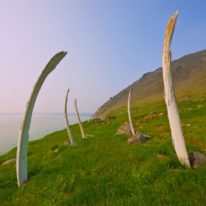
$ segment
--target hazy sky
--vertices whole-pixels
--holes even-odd
[[[178,58],[189,53],[195,52],[206,48],[206,0],[192,0],[188,1],[176,0],[83,0],[0,0],[0,7],[0,112],[23,112],[30,93],[34,84],[45,65],[54,54],[63,50],[68,51],[67,55],[54,71],[46,80],[38,97],[35,107],[35,112],[62,112],[67,88],[71,88],[68,111],[73,113],[73,99],[78,98],[79,110],[82,112],[93,112],[103,103],[118,92],[139,78],[145,73],[161,66],[161,60],[164,32],[165,27],[169,18],[177,9],[180,13],[172,45],[173,59]]]

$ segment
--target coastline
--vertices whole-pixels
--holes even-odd
[[[63,113],[35,113],[32,117],[32,121],[30,131],[30,137],[29,141],[37,140],[57,131],[61,131],[65,129],[66,125]],[[16,147],[17,143],[18,136],[19,130],[20,127],[23,114],[21,113],[1,113],[0,116],[0,155],[2,155],[10,151],[11,149]],[[82,121],[86,121],[92,117],[92,113],[81,113],[81,115]],[[72,114],[68,114],[70,120],[70,124],[73,125],[77,123],[76,117],[74,113],[70,113]],[[12,125],[12,128],[9,126]]]

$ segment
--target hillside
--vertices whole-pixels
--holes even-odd
[[[182,99],[183,98],[201,97],[202,95],[206,94],[206,50],[198,52],[184,56],[181,58],[173,61],[171,65],[174,83],[176,90],[177,96]],[[126,105],[128,93],[130,88],[133,87],[132,99],[132,103],[135,104],[141,101],[159,99],[163,98],[163,90],[162,69],[158,67],[155,71],[144,74],[141,78],[123,90],[113,97],[99,108],[96,112],[94,116],[96,117],[100,117],[115,109]]]
[[[152,205],[158,206],[167,205],[182,206],[205,205],[206,199],[206,180],[205,175],[206,165],[195,169],[187,168],[180,164],[173,148],[165,104],[162,98],[161,70],[160,69],[145,75],[133,85],[135,89],[133,99],[132,116],[135,129],[149,135],[151,139],[143,143],[128,145],[127,142],[129,135],[120,135],[116,133],[119,127],[128,121],[127,110],[123,98],[127,99],[128,87],[110,101],[114,106],[106,110],[102,114],[106,114],[112,118],[93,119],[83,123],[85,133],[91,135],[89,139],[82,139],[78,125],[72,125],[71,130],[75,140],[76,146],[63,145],[68,138],[66,130],[58,131],[43,138],[29,143],[28,154],[28,175],[29,179],[21,188],[17,187],[15,162],[16,148],[4,155],[0,156],[0,206],[20,206],[25,205],[46,206],[50,205],[59,206],[63,205],[74,206],[133,206],[139,205],[143,206]],[[206,78],[204,74],[206,62],[206,50],[180,58],[173,62],[173,73],[180,100],[178,104],[183,131],[188,152],[196,151],[206,155],[206,129],[205,125],[206,119],[206,97],[205,90]],[[120,104],[113,104],[119,98]]]
[[[66,130],[56,132],[47,136],[42,139],[30,143],[28,153],[28,171],[29,181],[18,189],[15,171],[15,162],[3,165],[4,161],[15,157],[16,149],[0,157],[0,206],[46,206],[50,205],[55,206],[130,206],[139,205],[143,206],[152,205],[158,206],[167,205],[182,206],[205,205],[206,199],[205,192],[206,194],[206,166],[195,169],[189,169],[182,166],[177,159],[172,144],[168,124],[165,105],[163,101],[156,103],[148,103],[140,107],[134,107],[132,112],[135,128],[151,136],[151,139],[143,144],[127,145],[127,135],[116,135],[117,128],[127,120],[127,113],[126,109],[120,109],[109,114],[116,118],[101,120],[94,120],[83,124],[86,133],[95,137],[82,140],[78,125],[71,126],[71,129],[77,146],[64,146],[64,141],[68,138]],[[205,125],[206,119],[206,99],[183,100],[178,104],[188,151],[198,151],[205,154],[206,148],[206,138],[205,140],[206,129]]]

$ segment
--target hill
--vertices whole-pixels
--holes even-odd
[[[184,56],[181,58],[173,61],[171,65],[173,78],[176,91],[177,95],[180,99],[187,98],[200,97],[206,94],[206,49],[195,53]],[[109,112],[120,107],[126,106],[129,89],[133,87],[132,99],[132,103],[136,104],[141,101],[159,99],[163,98],[163,87],[162,72],[162,68],[159,68],[154,71],[144,74],[141,78],[120,92],[105,103],[97,110],[94,116],[99,117],[105,116]]]

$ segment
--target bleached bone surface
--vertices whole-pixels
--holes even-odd
[[[83,139],[86,138],[83,127],[81,121],[78,110],[77,103],[77,98],[76,100],[75,98],[74,103],[75,108],[78,121],[81,133]]]
[[[68,89],[66,94],[65,101],[65,109],[64,107],[65,111],[65,115],[66,125],[67,131],[69,138],[71,146],[72,145],[74,145],[74,142],[72,134],[70,129],[69,122],[67,114],[67,109],[68,95],[70,90]]]
[[[135,135],[135,130],[134,129],[132,120],[131,115],[131,97],[132,89],[130,89],[128,97],[128,116],[130,127],[132,134],[133,135]]]
[[[35,85],[34,86],[32,91],[28,103],[27,101],[26,109],[25,111],[23,120],[18,139],[16,161],[16,168],[17,180],[18,186],[22,185],[27,179],[27,153],[28,147],[29,131],[31,120],[33,109],[39,92],[44,82],[44,81],[48,75],[50,73],[55,69],[57,65],[64,57],[67,53],[65,52],[60,52],[53,56],[44,69],[40,75]]]
[[[171,132],[172,139],[175,150],[178,158],[180,162],[184,165],[190,168],[190,164],[185,144],[185,141],[183,135],[182,129],[181,127],[179,114],[176,103],[176,98],[172,79],[171,70],[170,65],[171,67],[171,57],[170,46],[175,26],[178,15],[177,11],[170,19],[168,23],[166,28],[164,40],[163,57],[162,62],[163,60],[163,75],[164,91],[165,99],[169,121]]]

